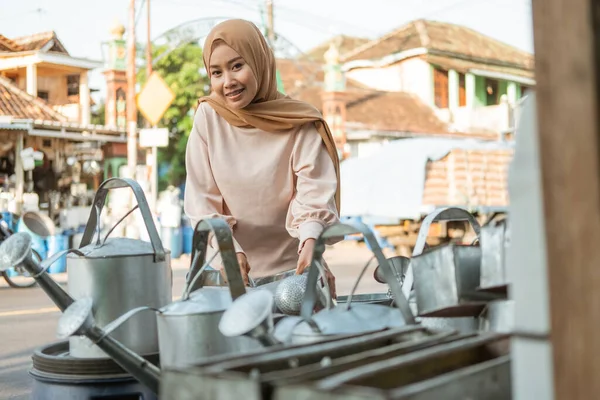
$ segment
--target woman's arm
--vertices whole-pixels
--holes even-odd
[[[199,106],[195,117],[194,124],[189,136],[186,149],[186,185],[184,199],[184,210],[194,226],[202,219],[217,217],[224,218],[229,224],[232,229],[237,222],[233,216],[224,214],[224,200],[214,179],[207,140],[205,118],[202,106]],[[234,237],[234,245],[237,253],[244,253],[241,247]],[[211,246],[215,247],[216,243],[211,239]]]
[[[292,166],[296,179],[295,195],[291,202],[288,213],[286,227],[291,236],[299,239],[299,253],[307,239],[317,239],[325,227],[335,223],[339,221],[338,211],[335,204],[335,194],[337,186],[337,178],[333,163],[319,134],[312,124],[306,124],[297,134],[292,157]]]

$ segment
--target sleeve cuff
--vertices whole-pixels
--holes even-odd
[[[300,242],[299,245],[298,252],[300,252],[304,244],[307,239],[316,239],[320,236],[324,229],[324,227],[322,223],[312,220],[314,221],[307,221],[300,225],[298,229]]]

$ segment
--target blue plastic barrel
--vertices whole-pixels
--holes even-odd
[[[183,243],[183,254],[191,254],[192,250],[193,237],[194,229],[189,225],[184,225],[183,227],[182,225]]]
[[[55,234],[55,227],[51,219],[47,215],[34,211],[24,212],[17,224],[17,232],[27,232],[32,238],[32,248],[38,252],[43,260],[47,257],[47,248],[46,239]]]
[[[68,241],[69,237],[63,234],[59,235],[54,235],[49,237],[47,241],[48,249],[48,258],[55,254],[68,249]],[[55,262],[51,265],[48,271],[50,274],[57,273],[61,273],[66,271],[66,256],[60,258]]]
[[[10,212],[6,211],[1,213],[2,216],[2,220],[5,221],[9,229],[14,231],[14,227],[13,214]]]
[[[182,254],[183,246],[183,235],[181,227],[176,228],[166,227],[162,227],[161,232],[161,236],[164,249],[169,249],[171,252],[171,259],[175,259],[179,258]]]

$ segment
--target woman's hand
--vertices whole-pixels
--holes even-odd
[[[304,243],[300,252],[296,270],[296,274],[299,275],[303,273],[305,269],[309,267],[311,263],[315,245],[316,241],[315,239],[307,239]],[[335,277],[326,265],[323,265],[325,271],[325,275],[329,286],[332,299],[336,299]]]
[[[236,253],[237,259],[240,267],[240,271],[245,286],[249,286],[249,275],[250,267],[245,253]],[[223,278],[226,283],[227,279],[224,268],[221,268],[220,271]]]

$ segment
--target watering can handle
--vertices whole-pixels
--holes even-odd
[[[420,228],[415,246],[413,250],[412,257],[420,255],[423,251],[431,224],[437,221],[468,221],[471,225],[479,240],[481,228],[479,222],[475,219],[471,213],[464,209],[456,207],[448,207],[446,208],[440,208],[429,214],[426,217],[423,221]],[[410,263],[406,272],[404,281],[402,285],[402,290],[407,299],[409,297],[414,281],[414,277]]]
[[[467,221],[470,223],[478,238],[480,237],[480,223],[475,219],[471,213],[464,209],[456,207],[449,207],[447,208],[440,208],[429,214],[422,222],[414,249],[412,255],[413,257],[421,254],[423,251],[431,224],[438,221]]]
[[[165,260],[165,252],[154,223],[152,217],[147,201],[140,186],[135,180],[127,178],[109,178],[102,183],[98,189],[94,199],[92,207],[97,209],[99,212],[91,212],[81,241],[80,248],[90,244],[99,221],[99,216],[104,206],[109,189],[112,189],[128,187],[132,189],[143,218],[154,252],[154,258],[155,262],[161,262]]]
[[[396,305],[402,314],[407,324],[414,324],[415,320],[410,308],[407,300],[404,296],[399,282],[396,280],[391,267],[381,250],[372,232],[367,225],[360,222],[350,224],[345,224],[339,223],[325,228],[324,230],[316,241],[307,280],[307,287],[301,307],[301,315],[305,321],[309,322],[316,302],[316,287],[319,271],[315,264],[317,260],[321,259],[325,250],[325,243],[327,239],[356,234],[362,234],[365,240],[369,245],[383,272],[391,291],[394,296]]]
[[[192,261],[188,278],[191,281],[200,272],[199,269],[205,263],[210,233],[213,232],[217,242],[229,288],[232,299],[233,300],[246,293],[246,291],[237,258],[236,252],[234,247],[232,231],[228,223],[222,218],[215,217],[203,219],[199,221],[195,228],[192,241],[193,245],[191,257]],[[187,290],[194,290],[191,287]],[[195,255],[199,252],[198,256]]]

